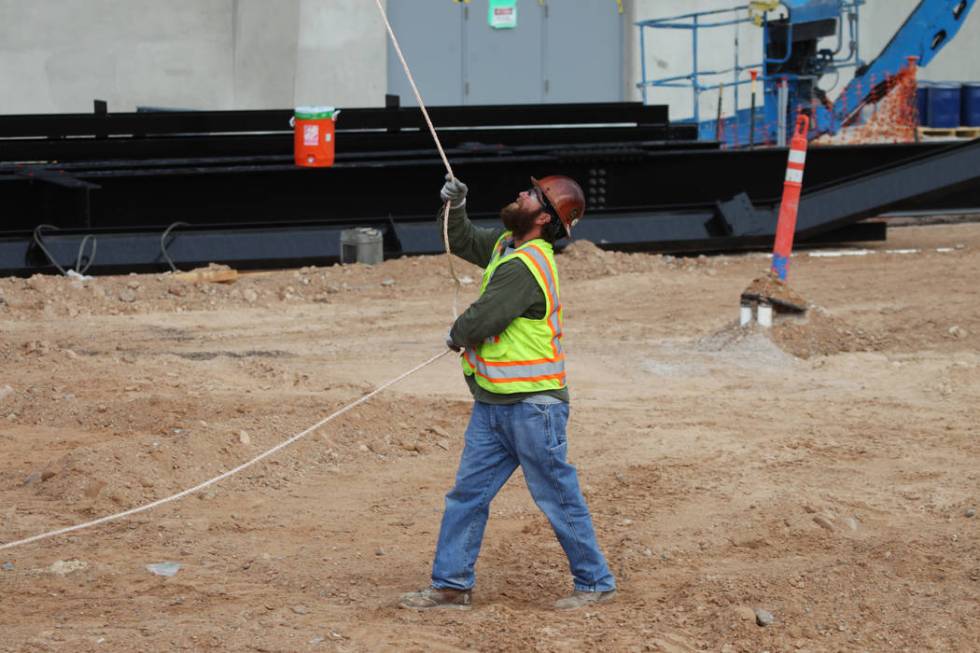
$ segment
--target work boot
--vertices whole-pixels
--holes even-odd
[[[446,609],[471,610],[471,590],[442,589],[430,587],[416,592],[407,593],[402,595],[399,602],[400,606],[405,608],[424,609],[442,608]]]
[[[616,589],[602,592],[597,591],[593,592],[575,590],[572,595],[559,600],[554,605],[555,610],[572,610],[591,605],[595,605],[611,601],[616,595]]]

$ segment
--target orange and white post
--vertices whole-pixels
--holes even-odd
[[[809,116],[803,113],[798,115],[789,153],[783,194],[778,217],[771,270],[782,281],[786,280],[789,262],[792,251],[803,179],[808,142]]]

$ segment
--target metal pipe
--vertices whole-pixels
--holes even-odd
[[[736,8],[730,8],[706,11],[661,18],[644,20],[637,23],[638,25],[642,25],[654,27],[659,23],[670,21],[694,18],[698,16],[719,15],[719,14],[734,13],[741,10],[741,6]]]
[[[751,323],[753,310],[752,304],[743,300],[740,303],[739,323],[741,327],[747,326]]]
[[[786,44],[786,51],[785,56],[781,59],[771,59],[767,58],[764,60],[766,64],[782,64],[788,62],[792,55],[793,49],[792,45],[793,27],[793,23],[788,23],[787,27]]]
[[[787,135],[788,87],[787,79],[783,77],[778,84],[778,105],[777,128],[777,143],[778,147],[785,147],[787,143],[786,139]]]
[[[860,59],[860,33],[858,29],[854,29],[853,34],[855,42],[855,65],[858,67],[862,66],[864,62]],[[854,22],[855,28],[860,24],[860,7],[863,3],[863,1],[859,1],[854,3]]]
[[[646,57],[645,52],[645,40],[644,35],[645,27],[642,25],[639,26],[640,32],[641,66],[642,83],[641,86],[642,101],[645,106],[648,102],[647,91]]]
[[[722,125],[722,116],[723,94],[724,87],[722,85],[719,89],[717,104],[716,127],[716,141],[721,142],[723,134]]]
[[[738,26],[736,23],[734,38],[734,62],[733,81],[736,82],[733,89],[734,99],[733,105],[734,127],[734,144],[737,145],[740,140],[739,133],[740,122],[739,119],[739,89],[738,80],[740,59],[739,61],[739,31]]]
[[[700,123],[699,116],[699,91],[698,68],[698,27],[699,19],[696,14],[693,18],[692,45],[692,58],[693,62],[692,77],[693,103],[694,103],[693,114],[695,123]]]
[[[771,328],[773,324],[773,308],[771,303],[765,302],[759,302],[757,310],[757,321],[760,326],[766,329]]]
[[[843,17],[839,15],[837,18],[837,46],[831,53],[832,58],[839,54],[843,48]]]
[[[751,21],[745,19],[734,20],[710,23],[702,22],[698,25],[702,28],[709,28],[722,27],[746,23]],[[673,23],[668,24],[646,25],[654,29],[691,29],[691,24]],[[703,16],[705,14],[699,14]]]

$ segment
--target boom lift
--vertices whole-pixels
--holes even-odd
[[[843,127],[859,123],[864,106],[886,95],[892,81],[908,64],[910,56],[917,58],[917,66],[926,67],[957,34],[976,0],[921,0],[876,59],[866,63],[860,57],[858,30],[860,9],[868,0],[753,0],[746,6],[639,22],[643,79],[639,84],[646,102],[649,87],[690,87],[694,101],[694,120],[698,125],[701,140],[719,138],[731,145],[766,142],[783,144],[793,122],[791,114],[801,106],[813,109],[809,138],[837,133]],[[692,36],[693,66],[690,74],[648,81],[645,63],[646,29],[690,30]],[[717,120],[701,120],[699,102],[701,93],[733,87],[736,107],[739,103],[739,88],[751,83],[746,74],[752,70],[762,70],[763,104],[759,112],[740,108],[719,124]],[[723,70],[698,70],[699,30],[733,26],[736,32],[734,66]],[[763,62],[741,65],[738,56],[738,30],[741,24],[753,24],[763,30]],[[819,83],[829,75],[840,75],[841,69],[854,67],[854,77],[833,101]],[[821,47],[824,39],[837,37],[834,48]]]

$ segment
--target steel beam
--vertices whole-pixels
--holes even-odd
[[[184,133],[189,129],[253,129],[280,119],[282,112],[132,114],[99,134],[140,126],[145,136],[94,137],[115,115],[87,116],[76,126],[71,115],[7,125],[8,132],[21,135],[47,125],[54,137],[0,139],[0,205],[5,209],[0,231],[0,272],[19,274],[52,269],[30,245],[32,230],[42,223],[64,230],[44,237],[61,264],[72,265],[85,234],[101,239],[93,272],[160,269],[159,237],[174,222],[188,223],[174,237],[174,258],[185,266],[220,260],[242,268],[330,262],[339,250],[339,231],[354,226],[374,226],[385,230],[389,256],[442,251],[433,220],[444,170],[426,131],[403,126],[419,117],[416,109],[376,109],[352,114],[372,131],[341,132],[336,166],[325,169],[298,168],[292,164],[290,133]],[[456,174],[470,185],[468,208],[472,219],[495,221],[501,207],[529,184],[529,177],[558,173],[578,178],[586,193],[588,217],[575,234],[609,248],[683,252],[764,247],[770,245],[786,162],[786,149],[718,150],[716,145],[675,139],[688,133],[671,126],[645,123],[662,114],[638,105],[573,105],[556,114],[554,108],[484,107],[444,118],[459,125],[441,132]],[[816,147],[808,155],[798,240],[820,237],[886,210],[980,207],[980,175],[975,145],[928,144]],[[571,122],[519,128],[512,121],[544,121],[546,115]],[[83,130],[90,138],[65,137],[72,130]],[[486,125],[461,126],[479,118]],[[598,118],[623,122],[592,124]],[[171,130],[161,137],[150,129]]]

